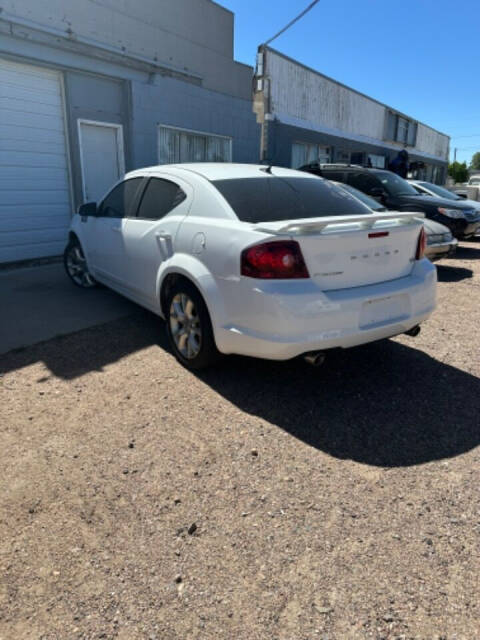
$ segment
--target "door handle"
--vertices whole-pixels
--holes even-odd
[[[173,249],[172,234],[162,230],[158,232],[155,232],[155,237],[159,248],[164,260],[167,259],[173,255]]]
[[[167,232],[162,230],[163,231],[156,232],[155,235],[156,238],[167,240],[171,240],[172,237],[170,233]]]

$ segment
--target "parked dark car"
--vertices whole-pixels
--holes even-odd
[[[341,182],[352,186],[374,198],[388,209],[399,211],[416,211],[423,212],[426,217],[442,224],[449,228],[454,236],[460,239],[473,237],[480,227],[480,212],[471,206],[460,201],[455,201],[445,198],[420,195],[411,184],[399,176],[387,170],[366,168],[354,165],[324,164],[312,163],[299,169],[335,181]]]
[[[425,256],[432,262],[440,259],[454,256],[458,242],[447,227],[435,221],[425,218],[424,221],[424,227],[427,238],[427,245],[425,249]],[[376,200],[348,184],[334,181],[334,184],[344,189],[367,205],[374,213],[378,213],[388,210]]]

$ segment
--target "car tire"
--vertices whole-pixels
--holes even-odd
[[[89,289],[97,286],[97,282],[90,273],[88,267],[81,245],[76,239],[71,239],[65,249],[63,258],[65,270],[69,277],[76,286],[86,289]]]
[[[191,370],[199,370],[216,364],[222,357],[216,346],[210,316],[204,300],[200,293],[192,283],[185,279],[180,279],[171,286],[166,297],[165,313],[168,338],[173,352],[178,361],[185,367]]]

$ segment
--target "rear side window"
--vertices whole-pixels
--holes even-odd
[[[104,199],[100,206],[99,215],[103,217],[121,218],[125,217],[129,214],[142,179],[143,178],[133,178],[124,181],[116,186]]]
[[[333,171],[327,170],[329,171],[323,171],[323,176],[328,179],[331,180],[339,182],[345,182],[345,173],[343,172]]]
[[[156,178],[151,178],[148,183],[141,201],[138,213],[138,218],[152,220],[159,220],[181,203],[186,197],[184,191],[176,184],[167,180]]]
[[[241,221],[253,223],[341,215],[354,215],[371,214],[371,210],[344,190],[321,178],[303,178],[270,176],[265,177],[218,180],[212,182],[231,206],[237,216]]]
[[[370,193],[373,188],[382,188],[382,186],[375,176],[365,173],[352,173],[354,172],[348,174],[347,183],[351,185],[357,189],[367,194]]]

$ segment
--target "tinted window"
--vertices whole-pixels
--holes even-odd
[[[382,172],[375,172],[375,176],[380,180],[382,187],[392,196],[409,195],[418,195],[415,189],[404,179],[394,173],[388,171]]]
[[[138,218],[155,220],[160,219],[173,209],[185,199],[186,195],[178,185],[172,182],[163,179],[155,178],[151,178],[143,195],[138,213]]]
[[[344,190],[323,179],[311,177],[300,178],[271,176],[267,177],[218,180],[212,182],[228,202],[240,220],[253,223],[318,217],[334,215],[359,215],[372,213],[369,209]]]
[[[345,180],[345,173],[343,172],[327,170],[328,171],[323,171],[323,174],[327,179],[340,182],[344,182]]]
[[[343,183],[338,183],[340,187],[346,190],[374,211],[378,212],[387,210],[382,205],[373,198],[372,198],[361,191],[355,188],[350,185]]]
[[[347,180],[350,185],[363,192],[367,194],[371,192],[372,189],[378,189],[383,187],[379,182],[374,175],[367,173],[356,173],[352,172],[348,174]]]
[[[423,190],[420,186],[416,184],[412,184],[413,188],[421,195],[430,195],[427,191]]]
[[[128,214],[132,205],[139,186],[142,181],[142,178],[132,178],[121,183],[114,188],[106,197],[103,201],[100,207],[99,215],[103,217],[123,218]]]
[[[423,186],[428,190],[432,192],[441,197],[453,200],[461,200],[461,198],[447,189],[431,183],[425,182],[418,183]],[[413,185],[414,187],[417,185]]]

